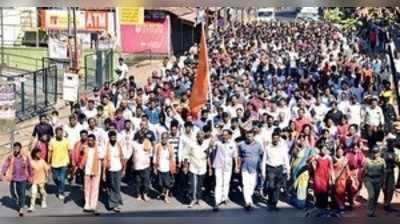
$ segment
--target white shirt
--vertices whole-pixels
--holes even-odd
[[[223,169],[227,171],[231,171],[232,169],[233,163],[233,159],[238,157],[238,151],[236,143],[232,140],[231,141],[225,142],[225,143],[221,141],[216,142],[215,147],[215,156],[213,162],[213,168],[218,169]]]
[[[360,125],[361,123],[361,114],[362,108],[360,104],[350,104],[349,106],[349,110],[347,114],[349,120],[349,124],[355,124]]]
[[[128,120],[132,121],[133,119],[133,115],[131,110],[127,108],[127,110],[126,108],[123,112],[123,117],[127,120]]]
[[[90,110],[87,108],[86,107],[83,111],[83,112],[88,120],[90,118],[96,117],[97,114],[97,110],[98,109],[94,108],[91,110]]]
[[[374,126],[379,126],[380,124],[384,125],[384,117],[382,109],[378,106],[377,107],[373,109],[372,107],[368,107],[366,110],[366,124]]]
[[[283,119],[282,120],[280,124],[279,123],[280,128],[284,128],[287,127],[290,121],[290,110],[288,106],[284,106],[282,107],[278,107],[277,109],[278,115],[279,116],[277,117],[282,116]]]
[[[88,153],[85,166],[85,175],[89,175],[93,174],[91,173],[93,165],[93,162],[97,162],[99,163],[99,161],[94,161],[94,157],[95,153],[100,153],[94,149],[96,148],[90,147],[88,147]],[[98,175],[100,175],[101,168],[100,164],[99,164]]]
[[[350,106],[350,102],[346,100],[342,101],[338,104],[337,108],[338,106],[338,110],[345,114],[347,114],[349,110]]]
[[[168,145],[166,145],[166,147],[161,150],[160,149],[160,153],[159,157],[160,156],[159,160],[158,169],[160,172],[169,172],[170,170],[170,156],[168,148]]]
[[[88,129],[88,133],[89,135],[91,134],[95,135],[96,139],[96,143],[99,150],[99,156],[100,158],[104,158],[105,154],[105,147],[108,137],[106,133],[103,128],[95,127],[97,128],[93,129],[94,130]]]
[[[135,117],[133,117],[131,121],[132,121],[132,126],[133,124],[134,130],[135,132],[139,130],[140,130],[140,126],[141,118]]]
[[[182,162],[186,153],[187,148],[194,142],[196,138],[195,137],[195,133],[194,135],[193,131],[191,135],[187,135],[186,133],[183,133],[181,137],[180,137],[178,149],[178,162]]]
[[[120,158],[120,152],[117,146],[117,144],[113,146],[110,145],[112,144],[108,144],[109,156],[109,160],[110,162],[109,167],[109,171],[113,172],[120,171],[122,170],[122,166]]]
[[[133,145],[134,133],[131,129],[128,133],[126,130],[124,130],[120,133],[118,142],[119,142],[122,148],[123,154],[124,152],[124,157],[125,159],[129,159],[132,155],[133,151]]]
[[[315,105],[312,107],[312,111],[313,109],[315,113],[314,117],[314,121],[319,122],[323,122],[324,119],[326,115],[329,110],[329,109],[326,105],[321,103],[320,105]]]
[[[128,74],[129,70],[127,65],[124,62],[121,66],[118,62],[117,66],[117,70],[120,70],[121,72],[121,73],[118,78],[118,80],[121,80],[125,78],[128,78]]]
[[[84,128],[78,123],[73,127],[72,127],[69,125],[64,125],[64,128],[63,128],[65,135],[67,138],[69,142],[69,149],[72,149],[75,143],[80,140],[80,133]]]
[[[282,166],[287,170],[285,171],[290,171],[290,166],[288,152],[288,144],[284,141],[280,140],[277,144],[278,145],[268,144],[263,157],[263,163],[262,169],[264,169],[263,172],[264,173],[266,165],[274,167]]]
[[[144,149],[144,145],[142,142],[142,144],[136,141],[134,141],[133,144],[133,153],[134,169],[137,170],[142,170],[150,167],[150,158],[152,154],[151,153],[152,150],[145,151]]]
[[[184,157],[188,161],[189,165],[189,171],[194,174],[197,175],[202,175],[206,174],[207,170],[208,156],[208,151],[209,145],[208,141],[203,141],[202,145],[201,143],[200,145],[197,141],[195,142],[190,142],[189,147],[186,151],[186,153]]]

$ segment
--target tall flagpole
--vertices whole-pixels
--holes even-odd
[[[208,56],[208,46],[207,41],[209,33],[208,24],[209,20],[208,15],[208,11],[207,9],[204,13],[203,17],[201,20],[202,31],[205,38],[206,46],[206,52]],[[209,61],[207,59],[208,76],[208,93],[209,97],[210,109],[211,115],[214,115],[215,110],[214,112],[213,96],[210,73]],[[211,118],[211,130],[213,130],[214,126],[214,120],[212,116]]]

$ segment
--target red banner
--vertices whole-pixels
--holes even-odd
[[[121,25],[121,41],[122,51],[125,53],[143,53],[149,50],[153,53],[162,54],[168,54],[170,49],[170,28],[169,19],[168,15],[163,22],[145,21],[143,25]]]

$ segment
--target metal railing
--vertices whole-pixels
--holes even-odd
[[[31,71],[35,71],[40,69],[42,64],[40,59],[32,57],[21,55],[8,53],[4,53],[4,63],[8,66],[12,68],[15,68],[23,70]]]
[[[57,103],[58,88],[62,83],[60,85],[58,78],[58,70],[56,65],[50,65],[49,67],[37,70],[32,72],[28,72],[16,75],[10,76],[0,75],[0,76],[4,77],[9,81],[15,82],[16,102],[16,114],[17,122],[23,121],[31,118],[49,110],[51,106]]]

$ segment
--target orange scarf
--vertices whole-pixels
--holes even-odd
[[[90,172],[91,177],[92,176],[95,176],[99,174],[99,162],[98,149],[96,144],[94,147],[95,153],[94,151],[94,155],[92,165]],[[86,164],[88,157],[89,150],[89,146],[85,145],[84,146],[84,154],[81,159],[82,163],[82,164]]]
[[[83,155],[81,155],[80,146],[81,148],[82,143],[83,142],[79,141],[75,143],[74,148],[72,152],[72,164],[75,168],[77,166],[78,168],[83,169],[86,161],[83,159]],[[87,144],[85,142],[83,145],[83,151],[85,151],[85,146],[87,146]]]
[[[106,147],[105,165],[106,170],[107,169],[110,168],[111,160],[110,155],[111,157],[110,150],[110,143],[108,143]],[[125,165],[123,153],[122,149],[119,143],[116,143],[117,149],[118,147],[120,160],[122,166],[122,170],[123,170]]]
[[[169,153],[169,162],[170,172],[173,174],[175,174],[176,170],[175,157],[173,147],[169,144],[167,144]],[[157,144],[155,148],[156,156],[156,165],[155,163],[156,168],[158,168],[160,163],[161,151],[164,150],[162,144],[160,143],[158,144]]]

